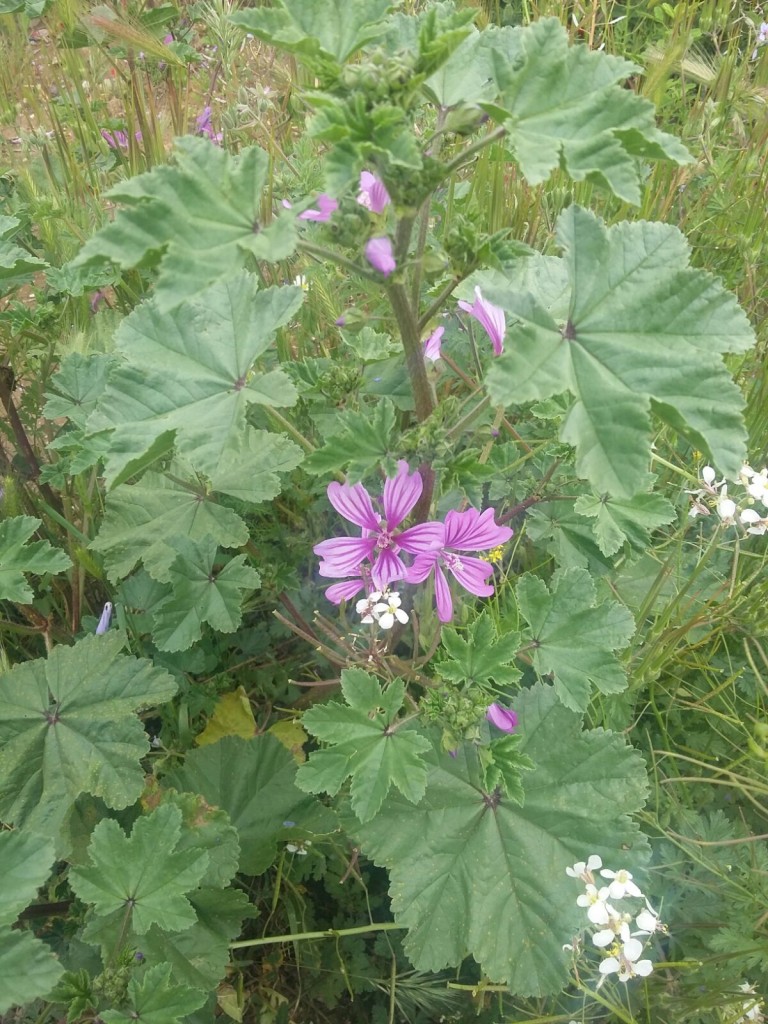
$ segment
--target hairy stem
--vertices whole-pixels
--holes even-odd
[[[363,934],[380,931],[405,930],[405,927],[394,922],[383,922],[343,929],[332,929],[272,936],[234,942],[230,943],[229,949],[247,948],[271,944],[291,942],[312,939],[330,938],[334,939],[346,936]]]

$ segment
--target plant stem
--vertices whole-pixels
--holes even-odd
[[[328,260],[362,277],[372,280],[379,280],[380,276],[331,249],[301,240],[297,246],[298,250],[316,257],[320,260]]]
[[[500,126],[461,152],[451,161],[445,166],[446,176],[456,170],[463,166],[478,152],[490,145],[494,142],[504,137],[507,133],[504,127]]]
[[[344,929],[331,929],[316,931],[296,933],[245,940],[230,943],[229,949],[238,949],[273,944],[314,939],[331,938],[336,939],[341,937],[382,931],[405,930],[405,927],[394,922],[384,922]]]
[[[429,418],[435,408],[435,398],[428,378],[420,339],[417,321],[409,301],[404,284],[397,282],[391,282],[386,285],[387,294],[398,324],[406,359],[406,364],[412,388],[417,419],[422,422]]]

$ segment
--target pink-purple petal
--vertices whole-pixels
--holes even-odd
[[[325,577],[341,577],[359,575],[360,565],[372,556],[376,541],[372,538],[338,537],[327,540],[314,546],[313,550],[322,560],[318,572]]]
[[[397,580],[404,580],[408,569],[398,555],[390,548],[381,550],[372,568],[371,575],[374,586],[379,590],[383,590],[391,583]]]
[[[438,561],[440,553],[438,549],[433,552],[426,554],[417,555],[409,568],[405,577],[405,582],[412,584],[418,584],[424,582],[435,567]]]
[[[504,707],[494,702],[487,708],[486,719],[502,731],[510,733],[514,731],[518,723],[518,717],[516,713],[513,709]]]
[[[462,556],[447,564],[448,568],[461,585],[471,593],[479,597],[490,597],[494,591],[493,586],[485,582],[493,572],[493,566],[483,560]]]
[[[475,286],[475,302],[471,304],[465,300],[460,300],[458,304],[461,309],[467,312],[481,324],[490,338],[496,355],[501,355],[503,351],[503,344],[506,331],[506,323],[504,311],[499,307],[484,299],[480,287]]]
[[[360,578],[356,578],[338,583],[332,585],[326,589],[325,594],[326,598],[334,604],[338,604],[343,600],[349,600],[356,596],[364,587],[364,581]]]
[[[449,511],[445,519],[445,547],[471,551],[486,550],[506,543],[514,532],[508,527],[496,525],[494,517],[496,511],[491,507],[480,513],[473,507],[463,512]]]
[[[445,326],[438,326],[429,336],[424,343],[424,357],[434,362],[438,360],[441,356],[441,347],[442,337],[445,331]]]
[[[392,243],[388,236],[370,238],[365,247],[365,256],[369,263],[378,271],[386,277],[395,271],[396,265]]]
[[[411,554],[418,555],[433,552],[437,556],[444,545],[444,527],[442,523],[432,521],[415,525],[397,535],[397,542],[400,547]]]
[[[320,222],[325,222],[329,220],[331,216],[338,208],[338,201],[325,193],[321,193],[317,199],[317,209],[307,209],[298,215],[298,219]]]
[[[360,177],[360,192],[358,196],[358,202],[374,213],[380,214],[391,201],[390,197],[384,184],[377,176],[368,171],[362,171]]]
[[[450,589],[447,581],[439,565],[435,564],[435,578],[434,582],[435,590],[435,599],[437,608],[438,616],[441,622],[446,623],[451,621],[453,613],[453,604]]]
[[[411,474],[407,462],[401,459],[398,463],[398,471],[395,477],[387,478],[384,486],[383,497],[383,506],[388,530],[392,530],[404,520],[416,504],[422,492],[423,482],[418,470]]]
[[[328,499],[336,511],[349,521],[366,529],[376,531],[379,527],[379,516],[375,513],[370,495],[366,488],[360,483],[352,485],[339,483],[334,481],[328,485],[327,491]]]

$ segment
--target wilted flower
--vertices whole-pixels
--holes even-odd
[[[495,702],[487,707],[486,719],[499,729],[508,733],[512,733],[518,725],[518,717],[516,713],[513,709],[504,707]]]
[[[391,201],[390,197],[384,184],[378,177],[368,171],[362,171],[360,177],[360,192],[357,198],[357,202],[372,212],[379,215]]]
[[[389,276],[396,268],[392,243],[388,236],[370,238],[365,247],[365,257],[374,268],[385,276]]]
[[[424,357],[434,362],[440,358],[441,352],[441,341],[445,330],[445,326],[438,326],[429,336],[424,343]]]
[[[320,193],[317,198],[317,209],[312,208],[304,211],[298,215],[298,219],[320,222],[325,222],[329,220],[331,216],[338,208],[338,201],[325,193]]]
[[[495,355],[501,355],[503,351],[503,345],[506,329],[505,316],[503,310],[483,298],[480,288],[475,286],[475,301],[471,303],[461,299],[458,304],[461,309],[467,312],[481,324],[491,339]]]

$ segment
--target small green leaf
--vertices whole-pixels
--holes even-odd
[[[270,866],[276,855],[278,841],[295,832],[304,838],[313,834],[333,831],[337,825],[332,812],[298,789],[295,784],[296,764],[290,752],[273,736],[264,734],[247,741],[234,737],[227,737],[188,754],[183,768],[171,774],[165,781],[176,789],[201,794],[209,804],[224,809],[239,833],[241,848],[240,871],[257,876]]]
[[[634,552],[641,552],[651,544],[651,531],[674,521],[677,513],[673,505],[660,495],[641,493],[629,499],[615,498],[609,495],[602,496],[584,495],[578,498],[574,506],[575,512],[594,520],[592,527],[600,549],[605,556],[612,556],[627,542]]]
[[[386,27],[382,20],[392,6],[392,0],[279,0],[270,8],[262,7],[239,11],[232,15],[230,20],[277,48],[309,57],[320,55],[335,63],[342,64],[355,52],[382,34]]]
[[[477,962],[480,970],[492,983],[506,984],[519,996],[540,996],[560,991],[568,978],[563,947],[583,925],[583,912],[575,904],[575,889],[564,868],[594,852],[606,862],[632,866],[648,857],[647,843],[629,816],[641,808],[648,790],[643,760],[621,737],[599,729],[583,733],[580,718],[561,704],[550,687],[536,685],[516,697],[522,740],[518,749],[537,766],[524,776],[525,801],[522,806],[499,791],[485,791],[474,745],[465,745],[453,759],[441,750],[438,734],[426,759],[429,772],[425,796],[416,806],[392,791],[373,821],[351,828],[366,855],[390,871],[392,906],[396,921],[409,930],[403,947],[417,971],[436,971],[459,965],[469,953]]]
[[[93,412],[106,387],[109,373],[117,364],[113,356],[97,353],[85,355],[78,352],[71,352],[62,359],[58,370],[52,377],[50,382],[51,392],[46,394],[47,401],[44,410],[44,415],[49,419],[67,418],[78,427],[84,428],[89,415]]]
[[[588,572],[580,568],[557,570],[552,579],[551,591],[543,580],[528,573],[519,579],[516,592],[520,612],[530,625],[524,636],[533,648],[533,665],[540,677],[552,674],[556,693],[565,706],[575,711],[586,711],[592,685],[605,694],[620,693],[627,687],[626,673],[612,652],[626,647],[636,628],[631,613],[620,603],[609,600],[597,606],[594,584]]]
[[[172,542],[177,555],[168,572],[173,592],[155,609],[153,634],[159,649],[169,651],[185,650],[200,639],[204,622],[220,632],[231,633],[237,629],[242,619],[241,601],[244,593],[260,587],[260,575],[245,563],[245,555],[238,555],[221,565],[216,542],[209,535],[197,542],[179,536]]]
[[[171,313],[162,313],[154,300],[141,304],[120,324],[115,341],[125,360],[111,375],[107,389],[87,425],[92,432],[113,428],[112,448],[104,474],[110,486],[134,471],[134,463],[158,440],[171,435],[176,451],[200,473],[214,480],[219,472],[231,475],[231,448],[239,449],[248,430],[246,417],[249,405],[285,406],[295,403],[296,390],[281,369],[260,373],[254,365],[273,340],[275,330],[290,319],[302,303],[303,293],[299,287],[274,287],[259,291],[255,277],[244,273],[214,285]],[[253,450],[248,458],[252,466],[257,461]]]
[[[105,916],[119,910],[123,912],[136,934],[143,934],[154,924],[168,931],[182,931],[194,924],[196,916],[185,894],[197,888],[208,866],[208,855],[204,850],[192,848],[181,851],[176,849],[181,833],[182,814],[178,807],[165,804],[135,822],[131,835],[127,837],[116,821],[109,819],[101,820],[94,830],[89,847],[89,865],[75,868],[70,872],[69,881],[77,896],[84,902],[92,904],[97,915]]]
[[[509,312],[516,340],[491,366],[486,383],[493,402],[503,404],[541,400],[568,390],[574,398],[560,432],[561,439],[576,446],[576,469],[599,491],[620,498],[632,497],[646,486],[650,451],[651,411],[696,443],[728,477],[737,477],[745,454],[745,431],[742,416],[743,398],[723,363],[722,352],[744,352],[754,344],[753,330],[736,300],[713,276],[689,266],[690,249],[680,231],[668,224],[622,222],[608,228],[591,213],[571,205],[558,220],[558,234],[571,291],[567,314],[549,308],[551,299],[539,293],[533,281],[525,291],[493,285],[482,291],[486,298]],[[530,281],[535,274],[537,258],[526,261]]]
[[[0,1015],[14,1007],[48,995],[63,974],[63,968],[45,944],[30,933],[0,925]]]
[[[439,662],[437,670],[441,676],[456,683],[473,683],[484,685],[494,682],[499,686],[509,686],[520,678],[521,672],[510,664],[514,659],[520,646],[521,639],[519,633],[509,632],[499,637],[491,616],[484,611],[466,629],[466,640],[455,628],[443,627],[441,641],[450,658]]]
[[[482,773],[483,788],[490,793],[497,789],[517,805],[523,806],[525,795],[522,772],[533,771],[536,766],[529,756],[523,753],[518,749],[523,737],[519,735],[505,735],[492,740],[488,746],[479,746],[477,751]]]
[[[137,1021],[147,1024],[178,1024],[190,1014],[201,1007],[207,998],[207,992],[191,989],[185,985],[171,984],[171,964],[162,963],[147,969],[140,978],[133,977],[129,982],[125,1009],[101,1011],[100,1015],[107,1024],[133,1024]]]
[[[17,824],[38,822],[38,831],[45,832],[58,825],[72,802],[83,791],[102,798],[110,808],[123,808],[135,802],[143,789],[144,775],[140,762],[149,749],[148,737],[135,711],[168,701],[178,688],[170,675],[146,661],[120,653],[126,639],[116,631],[103,636],[88,636],[71,647],[56,646],[47,658],[29,661],[0,676],[0,819]]]
[[[126,270],[143,263],[148,255],[161,261],[155,289],[155,303],[160,312],[168,312],[187,300],[195,300],[210,284],[230,277],[246,265],[250,257],[272,261],[286,259],[295,251],[296,237],[295,217],[286,210],[267,227],[260,225],[263,190],[269,166],[268,154],[257,147],[250,147],[235,156],[205,138],[186,136],[175,140],[175,164],[165,164],[121,182],[106,194],[113,200],[126,204],[111,221],[91,238],[68,268],[78,272],[84,283],[108,260]]]
[[[395,679],[384,691],[375,678],[359,669],[342,670],[341,683],[347,706],[331,701],[311,708],[303,715],[302,724],[309,733],[332,746],[329,750],[314,751],[298,770],[296,784],[307,792],[336,794],[347,777],[352,776],[351,797],[353,810],[361,821],[367,821],[377,813],[393,783],[407,799],[417,803],[423,795],[426,782],[426,767],[421,755],[430,746],[424,737],[401,726],[398,717],[404,698],[404,683]]]
[[[10,239],[20,223],[16,217],[0,216],[0,294],[6,294],[12,289],[30,280],[43,268],[47,267],[47,263],[43,260],[31,255],[28,251],[14,244]],[[24,3],[13,0],[0,0],[0,14],[24,8]]]
[[[34,596],[25,578],[25,572],[38,575],[61,572],[71,567],[71,560],[67,554],[52,547],[47,540],[26,543],[41,525],[42,520],[26,515],[0,521],[0,599],[20,603],[30,603]]]
[[[305,458],[302,468],[320,476],[347,466],[348,477],[351,482],[357,482],[380,463],[390,458],[391,440],[396,418],[394,406],[388,398],[382,398],[371,411],[368,407],[360,411],[344,411],[336,415],[341,428],[331,436],[322,447]]]
[[[0,832],[0,863],[2,867],[2,887],[0,891],[0,926],[11,925],[22,911],[34,898],[38,890],[48,878],[55,859],[54,847],[50,840],[34,834],[15,831]]]

